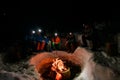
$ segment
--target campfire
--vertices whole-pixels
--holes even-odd
[[[74,77],[81,72],[81,70],[80,65],[76,64],[75,62],[76,62],[76,60],[75,59],[77,58],[73,57],[71,59],[71,54],[66,53],[62,52],[59,52],[59,50],[57,54],[53,52],[51,53],[46,53],[48,52],[38,54],[31,59],[30,63],[34,65],[37,72],[38,72],[40,79],[41,80],[73,80]],[[39,58],[39,61],[36,59]],[[75,61],[74,63],[71,61]]]

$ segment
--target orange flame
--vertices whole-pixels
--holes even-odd
[[[54,59],[56,60],[53,60],[52,68],[51,69],[57,73],[56,76],[56,80],[61,80],[62,78],[62,74],[61,73],[67,70],[67,69],[64,64],[62,60],[58,58]]]
[[[58,58],[57,57],[54,61],[53,59],[52,70],[53,70],[57,72],[59,71],[62,72],[67,70],[67,69],[64,64],[62,60]]]

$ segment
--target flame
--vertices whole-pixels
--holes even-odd
[[[53,63],[51,69],[56,72],[56,80],[61,80],[63,77],[61,73],[65,71],[67,71],[67,69],[64,64],[62,60],[58,58],[57,58],[53,60]]]
[[[62,60],[58,58],[57,57],[54,61],[53,59],[52,70],[53,70],[57,72],[59,71],[62,72],[67,70],[67,69],[64,64]]]

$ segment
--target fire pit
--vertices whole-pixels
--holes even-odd
[[[53,53],[46,53],[48,52],[38,54],[32,58],[30,62],[32,63],[30,64],[34,64],[35,68],[36,68],[36,70],[39,74],[40,78],[42,78],[44,80],[72,80],[76,75],[76,74],[81,72],[81,68],[80,65],[79,65],[75,63],[77,61],[75,60],[76,58],[72,56],[71,58],[71,54],[66,53],[68,52],[58,51],[57,53],[51,52]],[[36,59],[36,57],[38,57],[39,55],[39,61],[37,60],[37,61],[33,59]],[[49,54],[49,58],[48,56]],[[33,63],[37,63],[35,64]]]

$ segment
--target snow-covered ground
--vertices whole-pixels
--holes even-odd
[[[29,65],[29,59],[20,60],[20,61],[13,63],[7,63],[3,62],[3,58],[2,60],[3,56],[4,53],[3,53],[1,54],[0,55],[0,80],[38,80],[37,76],[38,78],[38,76],[36,72],[34,70],[34,66]]]
[[[72,52],[71,54],[63,51],[44,52],[39,54],[34,55],[34,57],[33,57],[31,56],[30,58],[19,61],[15,63],[5,63],[2,61],[3,55],[2,55],[3,53],[0,54],[0,80],[39,80],[38,78],[39,78],[38,74],[34,69],[36,65],[40,63],[40,61],[50,56],[52,57],[55,56],[59,57],[63,57],[71,61],[76,64],[81,66],[81,72],[78,74],[76,76],[73,80],[120,80],[120,58],[116,57],[115,58],[107,56],[104,52],[96,52],[94,53],[83,48],[78,47],[73,54]],[[35,58],[37,57],[37,58],[34,62],[34,58]],[[30,60],[32,60],[31,64],[30,61]],[[39,79],[41,80],[43,79]],[[42,58],[39,58],[40,57]]]

